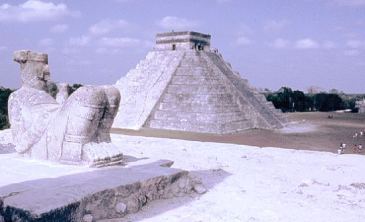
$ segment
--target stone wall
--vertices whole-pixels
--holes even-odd
[[[155,49],[158,50],[189,50],[194,49],[198,47],[202,50],[209,50],[210,48],[210,35],[194,32],[169,32],[165,33],[160,33],[156,35],[156,44]]]

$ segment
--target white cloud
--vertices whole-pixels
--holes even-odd
[[[238,31],[239,35],[243,35],[243,36],[247,35],[251,35],[254,34],[254,30],[249,26],[248,25],[241,23],[238,29]]]
[[[98,48],[94,51],[99,54],[104,54],[108,52],[108,49],[104,47],[99,47],[101,48]]]
[[[357,40],[350,40],[346,42],[346,45],[351,48],[354,49],[356,49],[365,48],[365,41]]]
[[[346,39],[347,38],[351,39],[358,38],[359,34],[354,32],[345,32],[347,33],[343,33],[343,35]]]
[[[80,37],[73,37],[69,39],[69,44],[73,46],[84,46],[88,45],[91,40],[92,39],[88,36],[84,35]]]
[[[240,46],[244,46],[252,44],[252,42],[249,38],[244,36],[241,36],[236,39],[236,44]]]
[[[268,45],[274,48],[279,49],[288,48],[305,49],[314,49],[318,48],[329,49],[333,49],[337,47],[336,43],[335,43],[332,41],[325,41],[322,43],[321,44],[314,40],[310,38],[301,39],[296,41],[297,42],[292,42],[289,40],[281,38],[277,38],[272,42],[268,43]]]
[[[217,3],[220,4],[228,3],[232,1],[233,0],[216,0]]]
[[[118,37],[112,38],[108,37],[104,37],[99,40],[99,44],[103,47],[115,47],[122,48],[138,46],[138,45],[143,44],[141,41],[141,40],[133,38],[125,37]]]
[[[197,27],[199,26],[199,22],[191,20],[189,20],[185,18],[181,18],[173,16],[167,16],[163,18],[158,22],[158,24],[159,26],[165,29],[174,30],[186,30]]]
[[[123,3],[132,2],[132,0],[113,0],[118,3]]]
[[[22,22],[45,21],[54,20],[64,16],[74,15],[78,12],[73,12],[69,10],[66,4],[61,3],[57,4],[50,2],[44,2],[40,0],[29,0],[24,3],[17,5],[4,4],[0,5],[0,22],[11,22],[13,21],[18,22]]]
[[[53,39],[49,38],[43,38],[45,39],[41,39],[38,44],[41,46],[46,47],[53,45],[54,42]]]
[[[124,20],[117,20],[105,19],[93,25],[89,28],[89,32],[94,35],[103,35],[109,33],[114,30],[118,29],[122,29],[128,27],[128,22]]]
[[[356,56],[360,54],[360,51],[356,49],[352,49],[348,50],[345,50],[344,53],[345,56]]]
[[[99,47],[101,48],[98,48],[94,51],[98,54],[109,55],[114,55],[122,53],[125,50],[122,48],[111,48]]]
[[[68,25],[66,24],[58,24],[56,25],[52,27],[51,26],[50,32],[57,33],[62,33],[68,30]]]
[[[269,45],[274,48],[280,49],[289,47],[290,43],[290,41],[285,39],[279,38],[276,39],[271,43]]]
[[[264,25],[264,31],[271,32],[278,32],[284,29],[289,23],[287,20],[268,20]]]
[[[336,4],[342,6],[359,7],[364,7],[365,5],[365,0],[333,0]]]
[[[60,51],[64,54],[67,55],[71,55],[78,54],[80,51],[80,49],[75,47],[67,47],[69,46],[65,47]]]
[[[323,48],[328,49],[332,49],[336,48],[336,44],[332,41],[326,41],[322,44],[323,46]]]
[[[152,48],[155,44],[155,42],[147,40],[143,42],[143,43],[146,48]]]
[[[306,39],[301,39],[297,41],[296,40],[295,47],[295,48],[300,49],[312,49],[319,48],[320,45],[316,41],[309,38],[304,38]]]
[[[74,58],[71,58],[73,57],[69,58],[66,60],[66,64],[72,66],[87,66],[91,64],[93,63],[90,60],[77,58],[78,59]]]

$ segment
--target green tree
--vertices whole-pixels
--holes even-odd
[[[9,128],[8,113],[8,99],[13,90],[6,88],[0,87],[0,130],[7,128]]]
[[[70,95],[79,88],[83,86],[82,84],[74,84],[70,86]]]
[[[332,111],[339,110],[344,108],[344,104],[340,96],[336,94],[319,93],[319,94],[314,95],[314,105],[316,109],[316,110],[323,111]]]
[[[304,92],[297,90],[293,91],[290,87],[281,87],[277,92],[273,93],[266,93],[267,100],[272,102],[274,104],[275,108],[280,109],[284,112],[293,112],[297,111],[301,112],[310,111],[332,111],[346,108],[347,109],[354,109],[356,99],[351,99],[345,100],[341,98],[338,94],[328,93],[306,94]]]

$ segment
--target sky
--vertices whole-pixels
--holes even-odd
[[[139,63],[154,46],[155,36],[159,32],[188,30],[210,34],[212,47],[217,48],[227,62],[255,87],[276,90],[283,86],[304,91],[313,86],[326,90],[335,89],[349,93],[365,93],[365,0],[186,0],[53,0],[0,0],[0,86],[11,88],[20,88],[20,77],[18,64],[12,61],[13,51],[21,49],[27,49],[48,53],[52,81],[59,82],[90,84],[113,84]]]

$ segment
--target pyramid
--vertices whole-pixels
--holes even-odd
[[[281,111],[275,109],[271,102],[267,101],[264,95],[260,94],[255,88],[249,86],[248,81],[240,77],[239,73],[233,71],[229,63],[225,62],[222,56],[215,50],[210,49],[210,35],[189,31],[184,32],[177,32],[159,33],[156,37],[156,45],[139,64],[116,83],[116,87],[121,91],[122,99],[118,113],[114,123],[113,128],[138,130],[142,128],[149,128],[195,132],[221,134],[233,133],[252,128],[272,129],[281,128],[287,123],[287,119]]]

